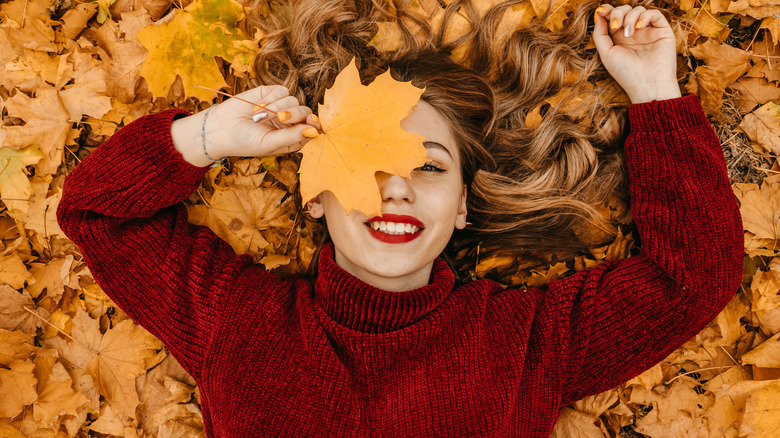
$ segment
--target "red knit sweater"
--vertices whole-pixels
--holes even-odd
[[[331,246],[321,252],[318,280],[313,285],[299,278],[284,280],[251,263],[250,256],[238,256],[207,228],[190,225],[182,201],[197,188],[207,169],[190,166],[173,147],[169,127],[180,110],[169,110],[139,119],[118,132],[68,174],[57,216],[62,229],[79,245],[92,274],[109,296],[137,322],[161,339],[199,385],[207,437],[289,436],[294,437],[548,437],[562,405],[618,385],[653,365],[703,328],[727,303],[740,285],[743,241],[740,216],[728,180],[720,144],[695,95],[690,94],[678,99],[634,105],[629,110],[631,133],[625,144],[633,214],[644,244],[641,255],[625,260],[607,262],[550,284],[548,290],[503,290],[493,281],[479,280],[453,290],[453,275],[441,258],[435,262],[430,286],[407,292],[388,292],[371,287],[336,266]]]

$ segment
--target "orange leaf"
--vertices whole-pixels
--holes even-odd
[[[367,86],[362,86],[354,60],[338,75],[332,88],[326,91],[324,103],[319,105],[319,115],[324,133],[311,141],[301,150],[303,156],[300,168],[301,192],[304,203],[325,191],[331,191],[349,214],[353,210],[360,210],[369,216],[381,213],[381,198],[375,177],[376,172],[381,171],[410,178],[411,171],[425,163],[428,154],[422,143],[424,137],[404,131],[400,126],[400,121],[413,110],[424,90],[393,79],[387,71]]]

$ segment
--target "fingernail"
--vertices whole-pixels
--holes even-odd
[[[319,133],[316,128],[311,127],[306,129],[302,131],[302,136],[306,138],[313,138],[318,137]]]
[[[630,26],[628,25],[626,25],[624,29],[624,37],[628,38],[630,35]]]
[[[644,23],[644,20],[640,18],[636,24],[636,29],[638,29],[642,27]]]
[[[319,123],[319,119],[317,115],[313,114],[311,114],[312,120],[314,124]]]
[[[604,10],[604,7],[603,6],[599,6],[595,11],[595,14],[598,14]]]
[[[619,26],[619,22],[617,18],[613,18],[610,26],[613,30],[618,28]]]
[[[282,111],[277,113],[277,117],[280,122],[283,122],[291,118],[291,113],[288,111]]]
[[[258,122],[264,119],[268,116],[268,113],[266,112],[263,112],[256,114],[253,116],[253,120],[254,122]]]
[[[260,103],[262,104],[255,105],[253,108],[253,112],[257,112],[263,109],[266,105],[265,103]]]

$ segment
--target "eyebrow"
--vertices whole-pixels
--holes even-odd
[[[444,150],[451,158],[453,156],[452,155],[450,151],[443,145],[437,142],[431,141],[424,141],[423,143],[424,147],[429,148],[435,148]]]

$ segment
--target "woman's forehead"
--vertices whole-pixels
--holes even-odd
[[[429,149],[441,149],[454,159],[457,160],[458,153],[455,140],[450,128],[445,118],[431,105],[421,100],[413,111],[401,121],[401,127],[407,131],[425,137],[424,145]]]

